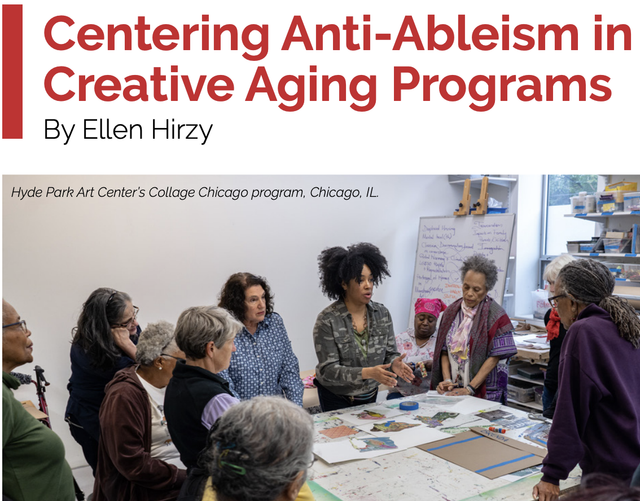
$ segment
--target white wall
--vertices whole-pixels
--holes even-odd
[[[515,315],[528,315],[533,313],[533,305],[530,293],[537,288],[541,245],[542,223],[542,213],[543,179],[541,175],[519,175],[518,180],[516,210],[517,215],[516,228],[516,236],[512,248],[512,255],[516,255],[515,266]]]
[[[451,214],[461,198],[461,185],[448,185],[447,176],[372,176],[368,177],[274,176],[186,177],[140,176],[4,176],[3,181],[3,296],[14,305],[33,333],[35,363],[42,365],[51,384],[47,393],[54,430],[63,438],[72,468],[84,462],[80,450],[70,436],[63,417],[67,396],[66,385],[70,372],[68,353],[72,330],[82,303],[96,287],[111,287],[128,292],[140,310],[140,325],[161,319],[175,322],[180,312],[187,306],[216,303],[220,287],[232,272],[247,271],[266,276],[275,294],[275,307],[284,319],[302,369],[312,369],[316,362],[311,335],[316,315],[330,302],[320,293],[316,257],[324,247],[369,241],[379,246],[388,260],[392,277],[384,282],[373,298],[386,304],[396,321],[395,330],[404,329],[408,315],[419,217]],[[11,195],[13,187],[32,188],[79,187],[145,188],[170,186],[184,188],[207,186],[241,188],[302,188],[307,192],[305,200],[285,200],[169,199],[47,198],[19,200]],[[363,198],[348,201],[340,199],[310,198],[309,191],[313,186],[360,188]],[[374,186],[378,198],[364,198],[368,186]],[[20,395],[35,400],[32,388],[23,388]],[[33,375],[32,365],[17,370]]]

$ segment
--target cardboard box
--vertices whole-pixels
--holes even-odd
[[[490,479],[494,479],[523,469],[541,464],[547,453],[546,449],[540,448],[506,437],[502,434],[494,433],[482,428],[474,427],[470,431],[456,435],[447,439],[418,446],[423,450]]]

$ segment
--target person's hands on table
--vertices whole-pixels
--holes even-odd
[[[554,501],[558,499],[560,491],[559,490],[559,486],[546,482],[540,481],[533,489],[533,498],[539,501]]]
[[[470,391],[465,387],[466,388],[455,388],[452,390],[445,393],[446,396],[466,396],[471,395]]]
[[[455,387],[454,383],[449,379],[445,379],[445,380],[441,382],[437,385],[436,389],[439,394],[444,394],[444,393],[452,391]]]

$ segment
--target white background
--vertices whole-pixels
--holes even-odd
[[[640,9],[637,2],[547,1],[527,2],[488,1],[322,2],[176,2],[114,1],[109,3],[24,1],[24,140],[2,140],[4,172],[10,172],[143,173],[173,172],[224,173],[435,173],[449,167],[464,173],[476,168],[510,173],[517,169],[581,171],[611,165],[624,168],[636,161],[638,98],[638,49],[623,52],[619,35],[617,51],[593,51],[594,14],[602,14],[604,24],[628,24],[636,34]],[[47,45],[43,37],[45,23],[57,14],[72,17],[76,24],[70,28],[60,25],[53,35],[62,43],[84,25],[133,24],[141,14],[152,27],[168,22],[178,27],[201,22],[201,14],[210,15],[210,25],[234,23],[240,30],[252,23],[269,25],[269,53],[263,61],[252,62],[242,58],[242,43],[238,51],[167,51],[82,50],[78,45],[67,51],[56,51]],[[459,75],[468,82],[474,75],[535,75],[544,82],[546,75],[583,75],[588,81],[597,74],[609,75],[612,97],[608,102],[578,101],[574,90],[570,102],[562,102],[557,88],[553,102],[521,102],[516,99],[517,82],[509,87],[509,100],[484,113],[470,110],[471,97],[448,103],[434,92],[431,102],[423,102],[420,88],[404,94],[402,102],[393,102],[393,66],[413,66],[422,75]],[[179,102],[101,102],[89,93],[88,101],[55,102],[44,93],[44,77],[54,66],[67,66],[77,73],[72,79],[59,75],[54,84],[62,92],[74,86],[78,75],[150,75],[155,65],[170,75],[170,65],[178,65],[179,73],[191,76],[226,74],[235,82],[234,97],[222,104],[202,96],[199,102],[189,102],[183,91]],[[509,15],[511,29],[518,24],[575,24],[579,31],[579,51],[570,51],[566,37],[563,50],[459,51],[455,46],[447,51],[417,51],[408,43],[399,51],[390,50],[405,16],[412,15],[426,45],[428,13],[436,15],[436,22],[456,26],[459,13],[466,16],[468,42],[472,28],[485,22],[501,30],[503,14]],[[306,102],[300,111],[287,114],[261,94],[252,102],[243,101],[256,69],[265,65],[274,87],[283,75],[309,75],[309,65],[317,65],[317,75],[343,74],[349,80],[357,74],[377,75],[377,104],[370,112],[358,113],[349,108],[352,99],[340,103],[333,93],[330,102]],[[371,15],[371,33],[391,33],[392,41],[371,41],[371,51],[348,51],[342,36],[340,50],[306,51],[296,43],[289,52],[280,49],[294,15],[301,15],[313,41],[316,23],[342,25],[350,14],[361,26],[364,14]],[[150,125],[152,120],[176,119],[176,123],[214,124],[213,136],[204,147],[197,141],[151,139]],[[143,140],[81,140],[83,119],[110,118],[112,123],[143,124],[146,133]],[[56,119],[68,126],[76,124],[75,135],[66,147],[61,140],[44,140],[44,119]]]

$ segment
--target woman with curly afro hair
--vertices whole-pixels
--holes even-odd
[[[318,359],[315,383],[323,412],[359,405],[376,401],[379,383],[394,387],[399,376],[411,383],[414,373],[402,360],[396,346],[392,319],[386,307],[371,300],[374,287],[378,285],[385,276],[390,276],[385,258],[377,247],[369,243],[359,243],[346,248],[336,247],[325,249],[318,257],[321,288],[326,297],[336,300],[318,315],[313,331],[315,348]]]

